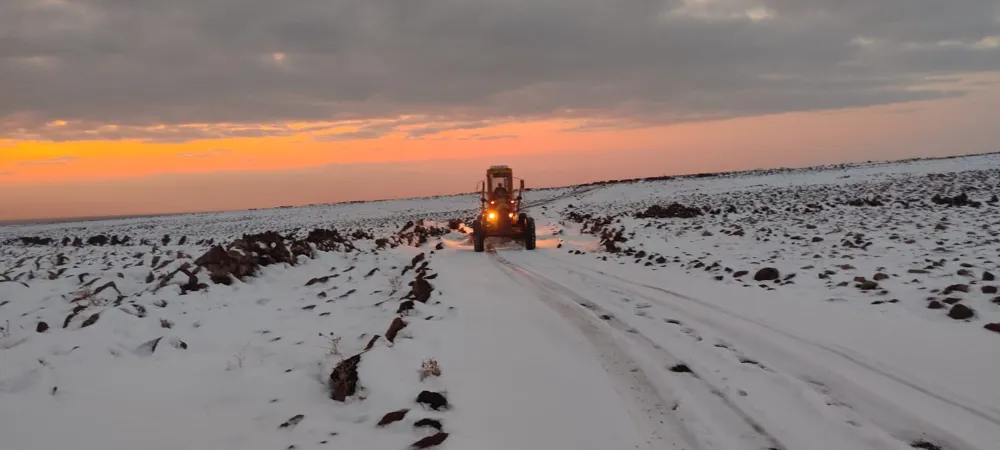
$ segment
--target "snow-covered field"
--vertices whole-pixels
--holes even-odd
[[[1000,280],[1000,187],[1000,155],[612,183],[528,192],[538,227],[538,249],[526,252],[518,243],[495,241],[487,253],[473,253],[465,224],[477,203],[474,195],[211,214],[0,227],[0,447],[5,450],[98,449],[405,449],[411,446],[469,450],[752,449],[997,449],[1000,441]]]

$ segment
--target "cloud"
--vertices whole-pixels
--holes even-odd
[[[0,133],[5,133],[6,138],[20,140],[45,140],[57,142],[99,140],[136,140],[142,142],[162,142],[179,143],[204,139],[246,138],[273,136],[285,136],[320,131],[330,128],[332,124],[315,125],[306,127],[297,127],[280,123],[252,124],[233,124],[229,123],[207,124],[192,123],[174,124],[123,125],[116,123],[105,123],[90,119],[84,119],[43,121],[36,113],[0,117]]]
[[[471,134],[473,135],[457,138],[460,140],[510,140],[517,139],[519,136],[511,134],[499,135],[482,135],[478,133]]]
[[[76,162],[78,158],[74,156],[60,156],[46,159],[32,160],[20,161],[15,163],[16,165],[23,166],[37,166],[70,164]]]
[[[394,120],[390,121],[359,122],[361,123],[349,122],[344,124],[346,127],[355,127],[349,131],[344,131],[314,135],[314,140],[321,142],[331,142],[357,140],[364,140],[377,139],[385,136],[397,131],[403,121]]]
[[[446,123],[436,123],[425,125],[412,129],[407,133],[407,137],[413,139],[420,139],[425,137],[435,135],[447,131],[480,129],[499,124],[499,122],[484,120],[476,120],[474,121],[461,121]]]
[[[503,2],[480,0],[291,0],[280,2],[260,0],[78,1],[6,0],[0,3],[0,97],[0,137],[55,140],[136,138],[155,141],[286,134],[293,128],[255,128],[253,124],[358,121],[405,117],[437,117],[437,122],[474,123],[577,117],[606,124],[643,125],[797,111],[886,104],[963,95],[964,90],[918,89],[925,77],[1000,70],[1000,46],[996,45],[999,13],[996,0],[913,1],[909,0],[518,0]],[[325,140],[369,138],[397,131],[383,126],[319,137]],[[432,129],[407,134],[416,139]],[[45,126],[58,119],[68,126]],[[205,124],[235,124],[218,128]]]
[[[480,129],[511,122],[508,120],[457,120],[453,118],[430,115],[416,115],[398,119],[388,119],[340,122],[338,126],[349,128],[349,131],[337,131],[329,133],[314,134],[314,140],[323,142],[376,139],[397,133],[403,134],[404,138],[410,140],[423,140],[445,132],[452,131]],[[447,139],[440,137],[432,139]]]
[[[228,153],[231,151],[228,149],[221,148],[200,152],[184,153],[178,154],[179,157],[186,158],[197,158],[215,156]]]

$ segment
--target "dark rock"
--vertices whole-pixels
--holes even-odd
[[[217,245],[210,248],[210,250],[194,261],[196,265],[206,268],[209,273],[211,281],[217,284],[231,285],[233,276],[237,279],[242,279],[246,277],[255,275],[259,267],[258,263],[252,255],[235,251],[227,250],[220,245]]]
[[[309,232],[304,241],[314,245],[318,251],[353,251],[358,249],[352,242],[343,236],[336,229],[319,229],[318,228]]]
[[[51,238],[27,237],[19,237],[23,245],[33,245],[46,246],[51,245],[55,240]],[[62,245],[66,245],[65,243]]]
[[[346,398],[355,394],[358,381],[358,374],[357,367],[361,360],[361,355],[359,354],[341,361],[330,374],[328,387],[330,391],[330,396],[333,400],[344,402]]]
[[[636,218],[692,218],[703,215],[702,210],[696,207],[685,206],[678,203],[673,203],[666,207],[655,205],[648,207],[645,211],[634,214]]]
[[[935,300],[928,302],[927,308],[930,309],[942,309],[946,306],[943,305],[939,302]]]
[[[999,333],[1000,333],[1000,322],[996,323],[994,323],[986,324],[984,327],[985,329]]]
[[[81,324],[81,328],[85,328],[90,326],[97,322],[99,318],[99,313],[95,313],[89,317]]]
[[[869,280],[865,280],[857,284],[857,286],[860,290],[865,291],[874,290],[878,288],[878,284],[874,281]]]
[[[279,429],[283,429],[285,428],[292,429],[299,423],[303,420],[305,416],[301,414],[299,414],[292,417],[286,421],[279,425]]]
[[[448,403],[446,397],[440,393],[428,391],[424,390],[419,394],[416,400],[417,403],[425,404],[432,409],[437,410],[448,407]]]
[[[754,276],[754,281],[765,281],[776,280],[780,278],[780,274],[778,270],[774,268],[768,267],[767,268],[763,268],[757,271]]]
[[[877,195],[872,198],[862,198],[854,199],[844,202],[845,205],[857,207],[861,207],[868,206],[873,207],[884,206],[882,199]]]
[[[409,298],[422,303],[426,303],[428,301],[433,290],[433,286],[424,278],[422,277],[415,280],[412,285],[411,290],[404,298]]]
[[[965,320],[974,317],[976,313],[972,309],[961,304],[955,304],[951,309],[948,314],[948,316],[956,320]]]
[[[40,333],[44,333],[45,332],[49,329],[49,325],[46,322],[42,321],[37,324],[36,328],[36,332]]]
[[[386,338],[389,342],[394,343],[394,340],[398,332],[407,326],[407,323],[399,317],[395,317],[386,333]]]
[[[939,445],[932,443],[922,439],[918,440],[910,443],[911,447],[924,450],[944,450]]]
[[[392,423],[397,422],[403,420],[405,416],[409,411],[409,409],[402,409],[385,414],[376,426],[383,427]]]
[[[953,197],[942,197],[941,195],[937,194],[932,197],[931,202],[939,205],[954,206],[958,207],[965,206],[976,208],[981,206],[981,202],[970,200],[967,194],[965,192]]]
[[[996,276],[989,272],[984,272],[982,278],[985,281],[994,281]]]
[[[964,284],[954,284],[956,285],[951,285],[946,288],[943,292],[944,295],[947,295],[953,292],[959,292],[968,293],[969,289],[969,286]]]
[[[418,263],[424,261],[426,257],[425,253],[421,253],[417,255],[411,260],[411,265],[412,267],[416,267]]]
[[[368,351],[372,349],[374,345],[380,337],[379,335],[374,335],[369,341],[364,350]]]
[[[410,310],[414,309],[414,301],[410,300],[405,300],[407,301],[402,302],[399,306],[396,313],[399,314],[403,313]]]
[[[428,448],[439,445],[445,441],[449,434],[445,432],[439,432],[435,434],[421,439],[411,445],[411,448],[420,449]]]
[[[981,287],[981,291],[986,294],[995,294],[999,291],[998,290],[997,286],[993,286],[992,285],[988,286],[983,286]]]
[[[425,418],[414,423],[414,427],[420,428],[425,427],[434,428],[440,431],[443,429],[442,423],[438,420]]]

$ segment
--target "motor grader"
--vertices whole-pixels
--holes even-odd
[[[474,251],[483,252],[485,248],[485,241],[487,237],[502,237],[518,239],[523,242],[525,249],[534,250],[536,246],[535,220],[522,210],[522,205],[524,186],[524,180],[518,178],[520,184],[518,189],[513,189],[514,176],[511,168],[505,165],[495,165],[488,168],[486,172],[486,178],[476,186],[480,193],[481,210],[472,224],[473,231]]]

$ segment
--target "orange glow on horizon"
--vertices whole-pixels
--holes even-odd
[[[962,154],[997,150],[995,126],[991,120],[1000,91],[992,90],[979,96],[844,110],[792,113],[634,129],[587,131],[563,131],[581,123],[563,120],[498,124],[481,128],[460,128],[409,139],[407,132],[437,125],[412,121],[377,139],[348,140],[366,124],[283,124],[271,127],[283,131],[283,136],[205,139],[186,142],[100,141],[45,142],[0,140],[0,220],[34,217],[60,217],[214,210],[461,192],[470,190],[487,165],[513,162],[516,172],[534,188],[620,178],[775,167],[789,167],[862,160],[879,160]],[[331,133],[345,133],[342,141],[322,140]],[[411,191],[416,184],[424,191]]]
[[[307,132],[286,136],[200,140],[181,143],[154,143],[138,141],[0,142],[0,184],[28,184],[83,181],[98,181],[182,173],[208,173],[224,171],[267,171],[299,169],[333,164],[390,163],[459,159],[494,155],[499,159],[516,155],[552,153],[603,152],[611,156],[617,150],[644,149],[676,152],[676,159],[699,158],[726,159],[764,144],[771,148],[762,158],[788,160],[790,150],[808,147],[828,153],[839,147],[847,153],[852,146],[843,143],[877,140],[888,130],[904,127],[916,113],[902,114],[893,112],[908,108],[922,109],[926,104],[867,108],[847,111],[787,114],[672,125],[631,130],[609,130],[578,132],[563,131],[579,122],[557,121],[503,124],[479,129],[445,131],[418,139],[407,139],[405,132],[396,132],[377,139],[323,142],[314,138],[332,131],[349,133],[358,129],[342,127],[317,133]],[[947,101],[940,101],[937,110],[947,110]],[[293,124],[292,128],[307,129],[311,124]],[[868,125],[877,114],[879,127]],[[501,137],[497,139],[474,139],[477,137]],[[949,121],[935,117],[941,124]]]
[[[579,137],[557,131],[572,124],[560,121],[500,125],[482,129],[445,131],[422,139],[408,139],[402,132],[371,140],[319,141],[308,133],[285,136],[201,140],[182,143],[153,143],[138,141],[19,142],[10,144],[0,155],[0,183],[26,183],[107,180],[171,173],[206,173],[222,171],[285,170],[336,164],[404,162],[460,158],[479,153],[514,155],[541,152],[553,147],[571,146]],[[334,130],[341,133],[355,131],[341,128]],[[501,139],[474,139],[483,136]]]

